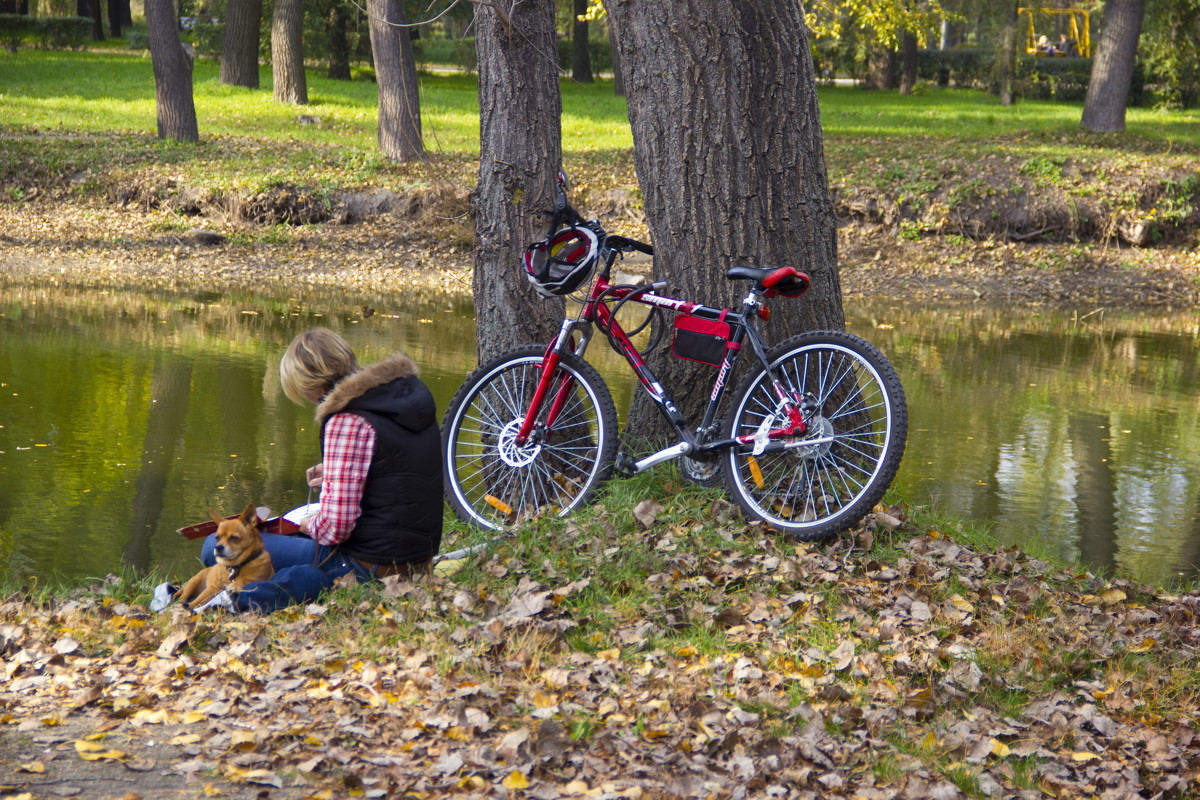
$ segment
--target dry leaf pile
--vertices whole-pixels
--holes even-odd
[[[1200,598],[1059,570],[1018,551],[979,552],[936,530],[906,532],[895,509],[875,514],[853,537],[822,546],[799,545],[741,521],[723,501],[688,512],[648,500],[625,525],[605,511],[501,545],[453,575],[340,589],[324,604],[262,616],[192,617],[178,610],[155,617],[141,606],[94,594],[49,603],[11,597],[0,606],[0,735],[18,768],[3,789],[38,796],[50,773],[69,774],[76,760],[103,760],[229,792],[251,786],[285,797],[503,797],[708,798],[1194,797],[1200,790],[1200,739],[1195,717],[1200,690]]]

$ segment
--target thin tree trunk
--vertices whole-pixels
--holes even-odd
[[[226,6],[219,79],[220,83],[254,89],[260,87],[259,62],[259,42],[261,26],[262,0],[229,0]]]
[[[481,124],[479,183],[471,198],[476,240],[473,284],[477,334],[477,347],[480,363],[517,345],[548,341],[556,332],[563,308],[561,302],[543,301],[526,282],[519,261],[527,244],[545,237],[546,218],[538,213],[554,206],[556,175],[561,165],[561,100],[557,63],[554,0],[535,0],[514,6],[511,19],[500,19],[494,6],[478,5],[475,11],[476,48],[478,53]]]
[[[274,98],[280,102],[301,105],[308,103],[302,36],[303,30],[303,0],[276,0],[272,24],[271,46]]]
[[[616,96],[625,96],[625,89],[622,68],[620,61],[619,50],[610,23],[610,37],[611,57],[614,79],[614,92]]]
[[[193,58],[189,50],[185,50],[179,36],[174,6],[171,0],[145,0],[145,13],[155,82],[158,136],[184,142],[198,142],[198,128],[192,88]]]
[[[810,274],[813,286],[802,300],[776,300],[771,321],[762,329],[770,342],[806,329],[840,329],[845,327],[836,259],[836,226],[826,170],[815,79],[802,11],[794,0],[693,0],[685,10],[682,4],[610,0],[606,4],[625,71],[636,168],[655,251],[653,278],[668,281],[671,295],[735,309],[748,287],[725,280],[724,272],[733,265],[794,266]],[[714,374],[670,357],[666,345],[648,360],[683,412],[694,420],[706,400]],[[655,440],[667,431],[655,408],[639,398],[631,413],[628,429],[634,439]]]
[[[391,159],[403,161],[419,159],[424,156],[421,126],[419,90],[412,46],[407,27],[399,27],[406,23],[403,0],[368,0],[369,30],[378,88],[378,143],[381,152]]]
[[[1000,88],[999,97],[1000,105],[1011,106],[1014,101],[1015,64],[1017,41],[1017,29],[1019,0],[1009,3],[1006,15],[1001,44],[1002,49],[999,60],[999,84]]]
[[[1137,46],[1145,10],[1145,0],[1105,0],[1101,34],[1093,65],[1081,120],[1081,127],[1093,132],[1118,132],[1125,130],[1125,115],[1135,64]]]
[[[593,82],[590,56],[588,22],[579,18],[588,12],[588,0],[574,0],[573,51],[573,64],[572,77],[576,82],[585,83]]]
[[[906,30],[902,36],[902,65],[899,88],[899,94],[906,96],[911,96],[915,87],[917,76],[918,42],[915,34]]]
[[[123,12],[120,0],[107,0],[106,4],[109,24],[109,35],[114,38],[119,38],[122,34],[122,22]]]
[[[338,80],[351,80],[350,58],[349,54],[348,31],[350,17],[345,6],[339,2],[334,4],[327,16],[326,25],[328,44],[328,78]]]

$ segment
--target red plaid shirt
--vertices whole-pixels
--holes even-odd
[[[353,529],[360,514],[363,490],[371,462],[376,439],[375,429],[363,417],[350,413],[338,413],[328,420],[324,433],[323,479],[320,494],[319,514],[307,521],[306,527],[317,543],[323,545],[335,545],[344,541]]]

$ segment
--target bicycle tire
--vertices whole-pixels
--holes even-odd
[[[570,353],[562,355],[556,372],[574,381],[552,430],[545,430],[544,422],[563,378],[557,378],[542,407],[534,435],[520,447],[512,434],[520,427],[541,374],[545,346],[533,345],[503,353],[471,373],[451,400],[443,421],[443,459],[446,497],[458,519],[476,527],[501,530],[549,511],[562,517],[587,502],[611,474],[617,447],[617,414],[611,394],[598,372],[588,363]]]
[[[882,498],[897,473],[907,441],[907,408],[902,386],[896,371],[878,349],[856,335],[837,331],[817,331],[794,336],[768,352],[768,359],[787,392],[800,399],[810,392],[818,404],[811,419],[809,434],[789,442],[790,449],[765,451],[755,457],[751,445],[732,447],[722,454],[723,477],[727,491],[748,517],[771,524],[801,541],[821,541],[859,523]],[[766,370],[747,375],[736,390],[723,426],[725,438],[752,435],[769,419],[768,427],[780,427],[774,416],[776,404]],[[803,445],[806,437],[819,443]]]

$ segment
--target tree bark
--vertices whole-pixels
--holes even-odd
[[[573,69],[572,74],[573,80],[582,83],[592,83],[593,79],[590,56],[588,22],[579,18],[586,13],[588,8],[588,0],[574,0],[573,29]]]
[[[406,21],[403,0],[368,0],[369,30],[378,88],[378,144],[381,152],[392,160],[405,161],[423,158],[424,152],[422,137],[419,92],[413,50],[407,27],[401,27]]]
[[[308,103],[306,78],[303,57],[303,0],[276,0],[272,24],[271,47],[273,82],[273,96],[278,102],[300,105]]]
[[[1081,127],[1092,132],[1118,132],[1125,130],[1125,115],[1135,64],[1137,46],[1145,9],[1145,0],[1105,0],[1100,40],[1095,56],[1081,120]]]
[[[229,0],[226,6],[219,79],[220,83],[255,89],[260,87],[259,62],[259,46],[262,6],[262,0]]]
[[[192,89],[193,57],[189,50],[185,50],[179,36],[177,18],[172,0],[145,0],[145,15],[155,83],[158,137],[184,142],[198,142],[198,127]]]
[[[814,71],[802,11],[794,0],[674,0],[667,2],[606,1],[625,74],[637,172],[655,251],[653,279],[669,281],[671,295],[737,309],[748,285],[725,280],[724,272],[733,265],[794,266],[810,274],[813,286],[802,300],[776,300],[770,323],[762,327],[769,343],[803,330],[844,328],[840,283],[836,260],[836,227],[825,162]],[[679,408],[694,420],[706,401],[714,374],[669,356],[669,340],[648,358],[651,367],[670,389]],[[635,439],[656,440],[667,430],[653,405],[640,399],[634,403],[627,429]]]
[[[557,63],[554,0],[534,0],[513,6],[511,18],[501,18],[494,6],[476,5],[474,22],[479,71],[480,147],[479,182],[471,201],[476,240],[473,285],[476,313],[477,347],[480,363],[517,345],[549,341],[557,331],[563,308],[562,302],[542,301],[525,279],[519,259],[529,243],[545,238],[546,219],[539,212],[553,207],[556,194],[556,175],[561,165],[561,98]]]

